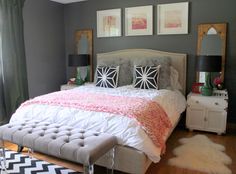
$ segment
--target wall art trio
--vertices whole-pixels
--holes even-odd
[[[157,19],[156,23],[157,27],[157,35],[178,34],[188,34],[188,16],[189,2],[180,2],[182,3],[161,4],[157,6]],[[125,36],[153,35],[153,8],[152,4],[147,6],[142,6],[125,8]],[[107,10],[97,11],[97,37],[117,37],[122,36],[122,12],[121,7],[117,9],[111,9]]]

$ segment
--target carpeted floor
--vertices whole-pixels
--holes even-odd
[[[7,172],[9,174],[81,174],[80,172],[76,172],[72,170],[56,165],[49,163],[45,161],[40,160],[33,158],[29,158],[29,156],[23,155],[21,153],[13,152],[15,151],[6,150],[6,154]],[[1,168],[0,170],[1,172]]]
[[[224,153],[225,149],[225,147],[219,144],[217,144],[211,141],[207,136],[203,135],[196,135],[190,138],[183,138],[178,141],[182,144],[182,145],[178,147],[173,150],[173,153],[176,157],[169,159],[168,164],[179,167],[204,172],[211,174],[232,174],[232,171],[226,166],[232,163],[231,159],[228,155]]]

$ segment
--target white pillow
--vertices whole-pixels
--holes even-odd
[[[179,74],[177,70],[172,66],[170,66],[170,81],[172,89],[182,90],[183,89],[180,83],[179,82]]]

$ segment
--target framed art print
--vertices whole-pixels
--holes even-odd
[[[153,33],[153,6],[151,5],[149,6],[143,6],[135,7],[125,8],[125,35],[128,36],[147,35],[152,35]]]
[[[109,9],[111,10],[107,10],[97,11],[97,37],[116,37],[121,36],[121,9]]]
[[[162,4],[157,6],[157,34],[161,35],[168,34],[187,34],[188,32],[188,15],[189,3],[187,2],[182,2],[180,3]]]

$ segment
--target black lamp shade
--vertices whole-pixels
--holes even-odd
[[[199,55],[201,56],[197,56],[196,70],[200,72],[200,71],[203,72],[220,72],[221,70],[221,68],[222,56],[210,55],[212,56]]]
[[[68,64],[70,66],[78,67],[76,66],[88,66],[90,63],[89,54],[80,54],[78,55],[73,54],[69,55],[69,59]]]

